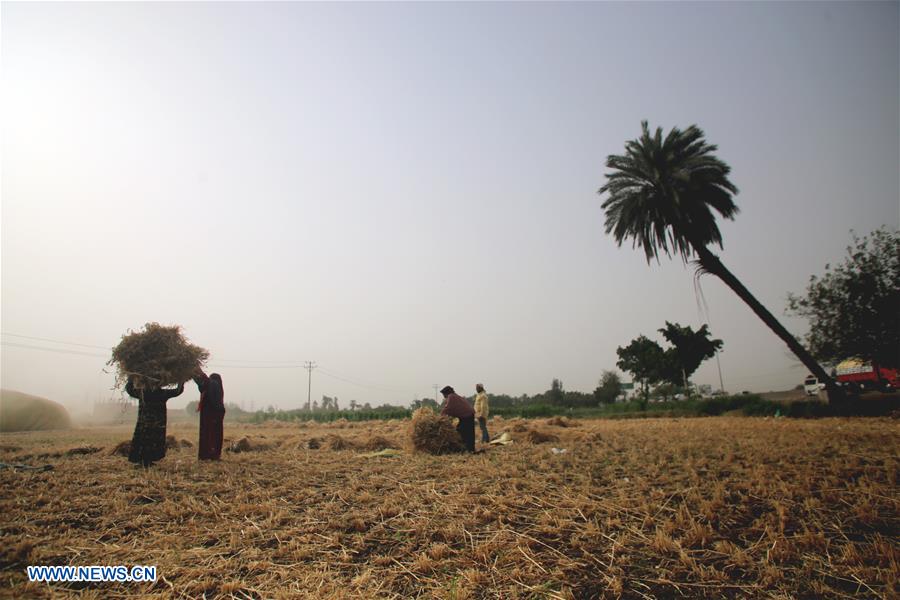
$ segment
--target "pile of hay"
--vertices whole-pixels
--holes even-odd
[[[534,429],[532,429],[526,434],[526,438],[530,443],[536,444],[550,442],[557,442],[561,439],[557,435]]]
[[[0,391],[0,432],[28,431],[70,429],[72,424],[68,411],[61,405],[48,399],[5,389]]]
[[[168,435],[166,438],[166,448],[169,449],[190,448],[194,446],[190,441],[182,439],[183,440],[179,440],[173,435]]]
[[[413,412],[410,432],[412,445],[415,450],[435,455],[460,452],[465,450],[461,439],[452,422],[448,417],[435,414],[429,407],[422,407]]]
[[[209,352],[205,349],[188,342],[178,325],[164,326],[154,322],[146,323],[142,331],[129,331],[112,351],[112,356],[107,364],[116,367],[116,385],[121,386],[133,375],[136,389],[150,386],[159,387],[179,384],[190,380],[195,370],[203,366],[209,356]]]
[[[578,427],[582,424],[575,420],[565,417],[556,416],[546,420],[545,423],[550,426],[555,426],[568,428],[569,427]]]
[[[324,447],[330,450],[340,451],[341,450],[353,450],[359,448],[356,442],[346,439],[339,435],[335,434],[327,435],[324,443]]]
[[[110,451],[110,455],[117,455],[127,457],[129,456],[131,448],[131,440],[127,440],[119,443]]]
[[[267,443],[254,440],[252,443],[248,437],[244,437],[231,443],[227,450],[233,453],[264,451],[271,449],[271,445]]]
[[[389,439],[379,435],[375,435],[360,444],[360,448],[371,452],[375,452],[387,449],[400,449],[400,445]]]

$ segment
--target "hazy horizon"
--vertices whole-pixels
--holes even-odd
[[[3,87],[0,225],[0,376],[2,387],[54,399],[77,411],[114,395],[107,351],[128,331],[151,321],[180,324],[190,340],[211,350],[210,370],[222,373],[227,401],[254,407],[298,408],[307,400],[307,360],[315,361],[311,398],[406,405],[448,384],[469,396],[480,381],[489,393],[538,394],[559,377],[567,390],[592,391],[604,369],[615,369],[616,349],[642,334],[658,340],[665,321],[709,328],[724,344],[720,359],[725,388],[732,392],[788,389],[802,382],[806,370],[744,304],[715,277],[700,280],[708,312],[700,309],[691,267],[673,259],[647,265],[643,253],[606,236],[599,188],[605,183],[605,159],[640,134],[641,119],[666,129],[698,124],[732,170],[740,212],[735,221],[720,221],[725,248],[714,252],[795,336],[807,331],[805,321],[784,315],[787,293],[804,291],[809,277],[843,260],[851,235],[900,225],[900,6],[897,2],[705,3],[1,3],[0,72]],[[720,384],[714,359],[692,377],[697,384]],[[191,384],[172,409],[199,397]]]

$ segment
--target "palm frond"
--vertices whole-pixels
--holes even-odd
[[[701,129],[694,124],[684,130],[673,128],[664,137],[662,128],[658,126],[652,134],[647,121],[641,121],[641,137],[626,142],[624,154],[607,156],[606,164],[609,171],[605,184],[598,190],[600,194],[608,194],[602,205],[606,216],[605,229],[621,245],[627,239],[631,239],[634,248],[640,246],[649,262],[663,254],[668,256],[679,255],[686,263],[696,251],[696,245],[723,244],[716,220],[716,212],[721,218],[733,219],[738,210],[731,197],[739,191],[728,178],[730,167],[714,155],[718,147],[707,142]]]

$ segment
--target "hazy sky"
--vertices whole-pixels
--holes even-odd
[[[614,368],[617,348],[642,333],[654,338],[666,320],[699,327],[707,317],[698,310],[691,269],[674,260],[648,266],[641,251],[618,247],[604,232],[599,188],[605,181],[605,158],[639,135],[642,118],[666,128],[698,124],[731,168],[741,214],[720,226],[726,243],[720,258],[777,317],[783,314],[787,292],[802,292],[810,275],[841,259],[853,228],[862,235],[881,225],[900,226],[900,12],[898,3],[396,3],[21,4],[2,3],[2,386],[77,405],[113,394],[104,359],[125,331],[151,321],[181,324],[192,341],[212,350],[212,370],[222,373],[228,401],[293,408],[307,401],[307,372],[295,365],[316,360],[311,396],[404,405],[446,383],[470,395],[477,381],[494,393],[538,393],[558,376],[567,389],[591,391],[604,369]],[[807,374],[786,348],[723,283],[702,279],[712,333],[725,341],[721,361],[726,389],[760,391],[793,387]],[[719,384],[714,360],[697,372],[695,382]],[[788,329],[802,335],[806,322],[784,317]],[[173,407],[199,396],[190,388]]]

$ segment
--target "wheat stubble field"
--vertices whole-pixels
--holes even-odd
[[[407,451],[395,457],[365,457],[373,449],[407,445],[409,422],[226,425],[226,439],[248,438],[250,451],[224,454],[220,463],[198,465],[194,448],[175,447],[159,465],[145,472],[111,451],[130,436],[130,429],[86,429],[57,433],[3,434],[0,461],[54,465],[50,472],[0,470],[2,543],[0,558],[0,595],[5,597],[160,598],[617,598],[890,598],[898,595],[900,511],[898,488],[899,421],[887,418],[799,420],[719,417],[693,419],[492,421],[492,435],[507,430],[516,442],[473,456],[430,456]],[[159,577],[156,583],[28,584],[24,570],[29,565],[157,565]],[[196,430],[185,425],[169,428],[176,441],[196,442]]]

